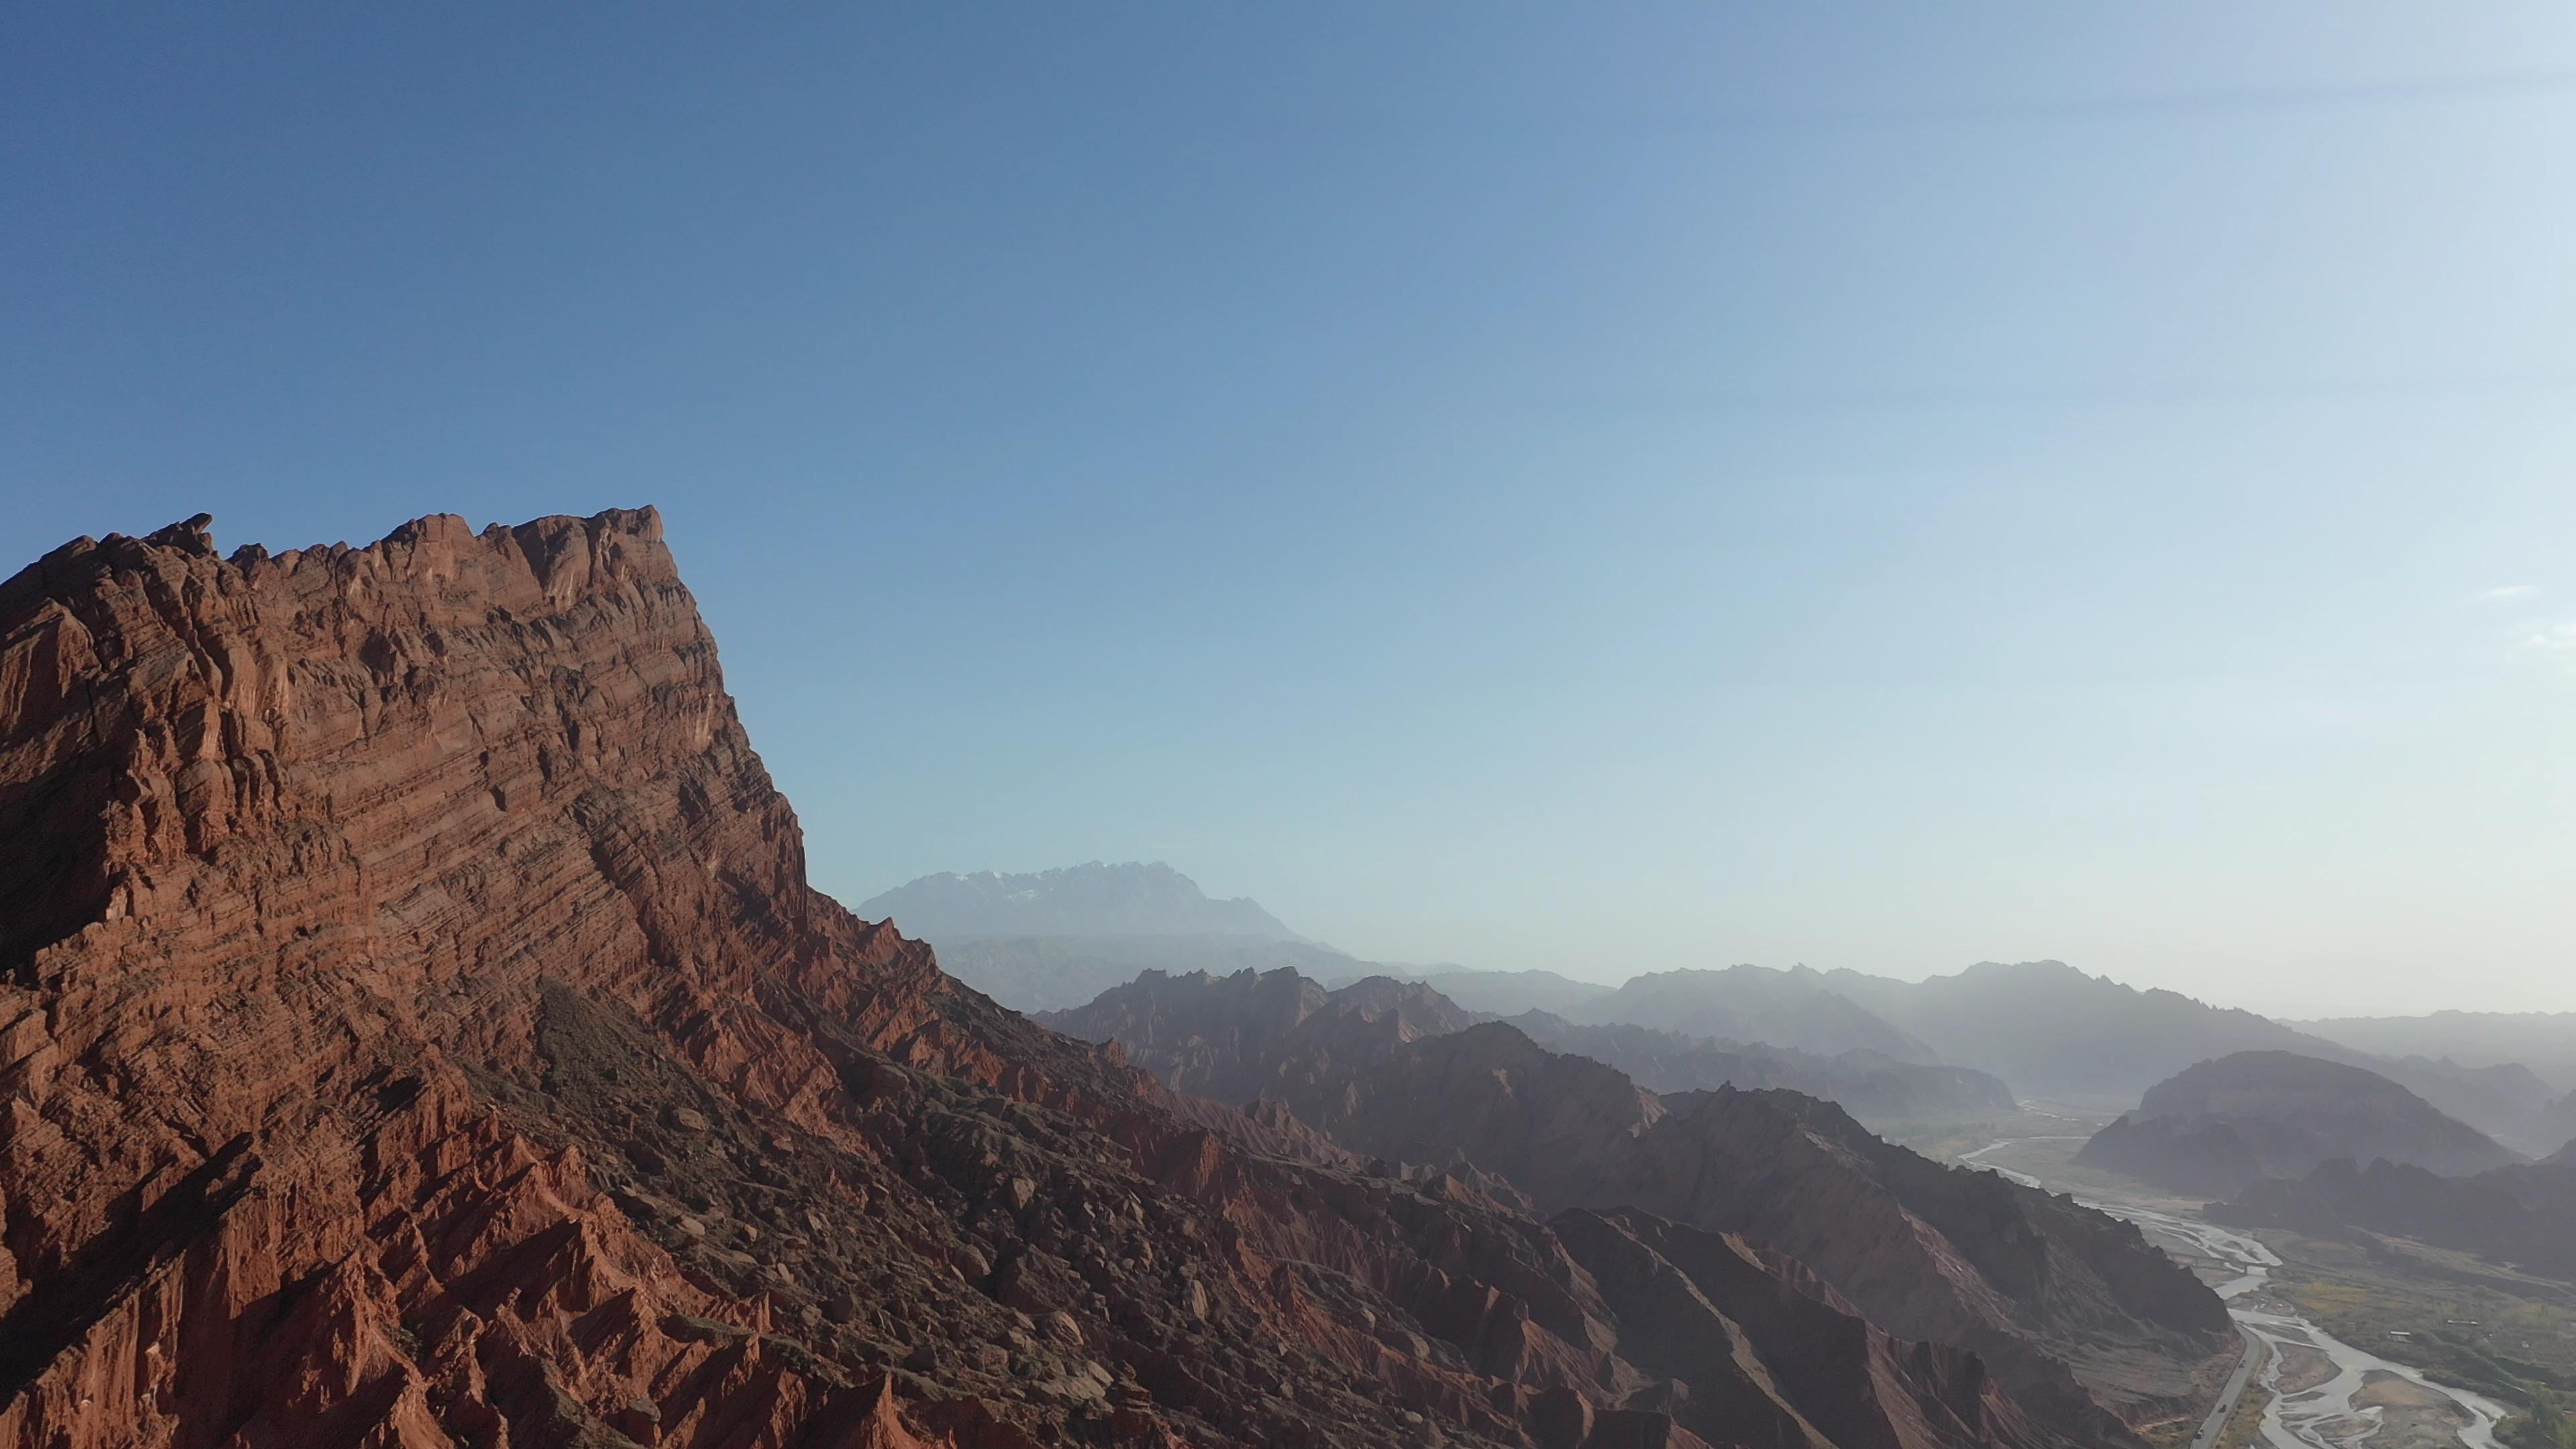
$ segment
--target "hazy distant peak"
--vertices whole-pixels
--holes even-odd
[[[871,919],[891,917],[904,933],[934,941],[1034,937],[1107,937],[1231,935],[1270,941],[1305,941],[1250,898],[1214,899],[1166,862],[1092,862],[1033,873],[949,872],[927,875],[859,903],[858,913]]]
[[[1722,969],[1689,968],[1638,975],[1612,991],[1571,1004],[1563,1013],[1580,1024],[1632,1023],[1704,1037],[1792,1047],[1830,1057],[1855,1047],[1866,1047],[1898,1060],[1929,1064],[1942,1061],[1939,1051],[1833,987],[1825,975],[1802,967],[1786,970],[1741,963]]]

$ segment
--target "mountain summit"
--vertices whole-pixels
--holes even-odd
[[[861,902],[857,911],[869,919],[891,919],[906,933],[937,942],[1027,937],[1111,937],[1213,935],[1243,936],[1268,941],[1305,941],[1250,898],[1217,899],[1207,896],[1196,883],[1164,862],[1111,864],[1096,862],[1033,873],[943,873],[924,876]]]
[[[2349,1159],[2365,1164],[2381,1159],[2462,1176],[2508,1165],[2514,1155],[2466,1124],[2449,1117],[2395,1081],[2361,1068],[2281,1051],[2248,1051],[2196,1064],[2146,1092],[2137,1111],[2122,1117],[2089,1140],[2075,1159],[2188,1192],[2231,1193],[2267,1177],[2299,1177],[2332,1160]]]

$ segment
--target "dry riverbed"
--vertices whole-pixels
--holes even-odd
[[[2576,1341],[2564,1288],[2403,1245],[2322,1241],[2285,1233],[2237,1231],[2205,1221],[2200,1200],[2175,1196],[2123,1177],[2077,1166],[2069,1160],[2098,1123],[2079,1115],[2041,1112],[2013,1124],[2025,1130],[1956,1157],[2077,1198],[2132,1222],[2226,1298],[2240,1326],[2266,1346],[2266,1359],[2217,1428],[2215,1444],[2289,1449],[2494,1449],[2497,1424],[2513,1410],[2497,1396],[2530,1381],[2517,1373],[2536,1364],[2469,1345],[2463,1334],[2495,1331],[2481,1313],[2504,1325],[2511,1344],[2563,1345],[2576,1372]],[[2444,1372],[2466,1363],[2474,1372]]]

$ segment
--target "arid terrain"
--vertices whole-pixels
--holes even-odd
[[[36,1449],[354,1444],[397,1446],[1387,1445],[2102,1449],[2190,1416],[2233,1352],[2217,1300],[2123,1223],[1877,1140],[1833,1106],[1786,1091],[1655,1094],[1495,1023],[1429,1038],[1369,1007],[1323,1052],[1261,1067],[1304,1107],[1185,1096],[1104,1048],[1046,1030],[943,975],[930,949],[812,889],[798,820],[754,753],[652,511],[484,529],[433,515],[369,547],[218,553],[203,516],[141,538],[77,539],[0,585],[0,836],[0,1063],[0,1444]]]
[[[2495,1444],[2498,1424],[2527,1406],[2533,1391],[2553,1392],[2576,1378],[2576,1288],[2448,1251],[2368,1234],[2317,1235],[2275,1228],[2239,1231],[2207,1220],[2203,1201],[2074,1160],[2100,1118],[2068,1113],[2027,1119],[1995,1145],[1963,1154],[1969,1160],[2019,1175],[2135,1220],[2227,1297],[2232,1312],[2262,1344],[2266,1360],[2214,1437],[2195,1448],[2258,1444],[2280,1449],[2345,1449],[2363,1442],[2431,1449]]]

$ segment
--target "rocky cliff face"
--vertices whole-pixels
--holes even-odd
[[[78,540],[0,586],[0,1043],[0,1446],[504,1446],[1547,1445],[2077,1445],[2090,1436],[1998,1388],[1974,1353],[1892,1337],[1816,1276],[1749,1244],[1612,1214],[1561,1233],[1501,1205],[1466,1173],[1364,1173],[1275,1109],[1257,1117],[1173,1094],[1108,1053],[1040,1029],[942,976],[926,947],[852,916],[806,885],[798,823],[750,748],[651,512],[484,530],[430,517],[371,547],[218,556],[201,519],[143,539]]]

